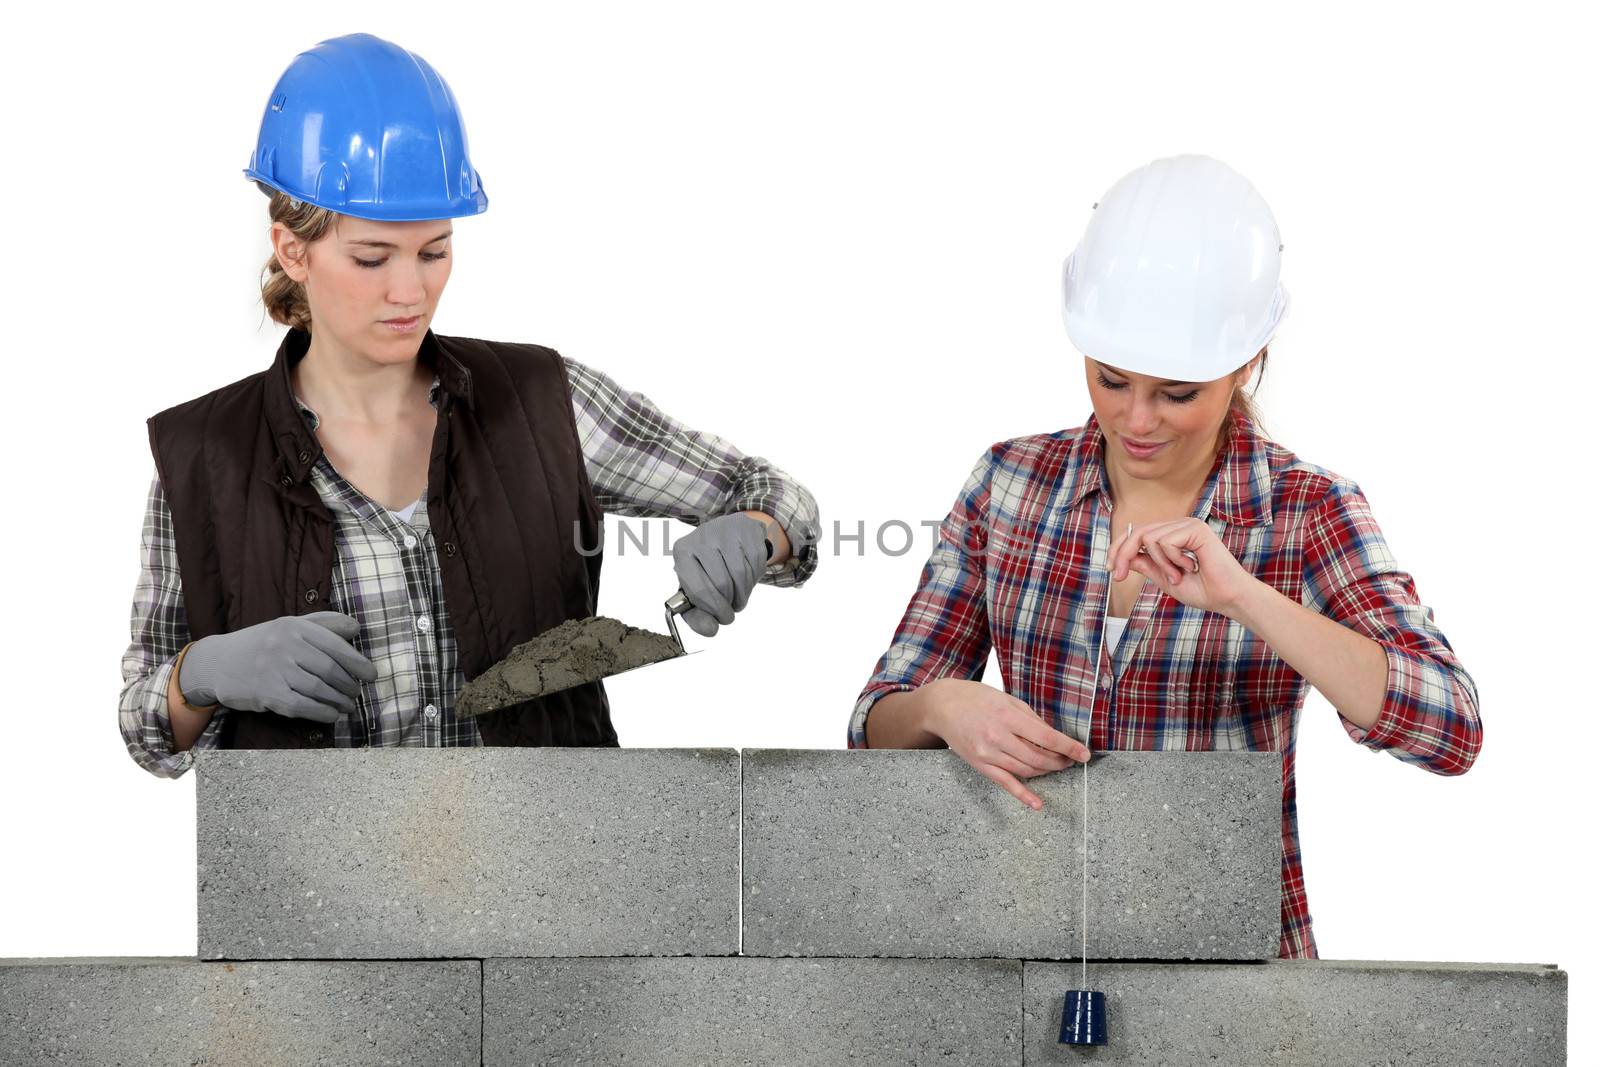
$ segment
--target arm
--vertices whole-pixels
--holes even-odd
[[[1419,602],[1411,576],[1397,567],[1361,490],[1350,482],[1335,482],[1326,498],[1307,516],[1304,532],[1303,604],[1296,604],[1259,580],[1232,616],[1258,635],[1335,706],[1352,740],[1442,775],[1458,775],[1469,769],[1482,745],[1476,686],[1433,621],[1433,612]]]
[[[215,708],[192,709],[177,691],[176,661],[190,639],[183,602],[171,517],[157,476],[149,489],[141,539],[141,573],[136,586],[131,615],[131,642],[122,659],[123,688],[119,700],[119,728],[131,756],[142,768],[159,777],[177,778],[192,766],[195,751],[218,746],[223,715],[212,714]]]
[[[694,525],[718,515],[745,512],[772,526],[773,557],[760,581],[777,586],[799,586],[809,578],[817,566],[818,509],[810,491],[762,457],[745,455],[729,442],[713,434],[690,429],[665,414],[641,393],[626,391],[606,375],[564,357],[572,392],[574,409],[585,465],[598,502],[605,511],[620,514],[670,517]]]
[[[984,587],[990,476],[1005,445],[994,445],[975,465],[950,513],[940,525],[936,543],[887,652],[880,659],[852,712],[847,739],[849,748],[941,747],[945,742],[927,728],[928,696],[923,687],[931,681],[946,678],[975,679],[982,674],[990,646]]]

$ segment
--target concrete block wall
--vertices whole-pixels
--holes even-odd
[[[1111,1047],[1089,1051],[1055,1044],[1063,993],[1079,984],[1085,822],[1079,769],[1031,780],[1047,807],[1031,813],[947,751],[477,749],[206,752],[197,761],[200,959],[0,960],[0,1063],[1007,1064],[1097,1061],[1120,1063],[1565,1063],[1566,975],[1551,965],[1277,961],[1280,761],[1274,753],[1106,753],[1091,764],[1088,822],[1090,986],[1108,994]]]

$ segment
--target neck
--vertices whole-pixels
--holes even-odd
[[[323,418],[381,424],[394,423],[416,408],[419,396],[425,404],[432,373],[415,357],[405,361],[385,363],[372,360],[331,340],[325,340],[326,331],[316,331],[304,356],[290,368],[291,383],[297,396]]]

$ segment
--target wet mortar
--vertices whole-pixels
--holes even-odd
[[[475,716],[537,696],[608,677],[622,671],[676,657],[683,652],[671,637],[601,615],[566,621],[515,647],[504,657],[466,685],[458,695],[454,710],[460,716]]]

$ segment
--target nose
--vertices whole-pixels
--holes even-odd
[[[1136,392],[1131,399],[1128,418],[1128,429],[1135,437],[1148,438],[1159,424],[1159,414],[1156,397]]]
[[[418,264],[408,269],[402,266],[391,274],[391,284],[387,296],[390,303],[394,306],[407,309],[419,309],[425,302],[427,289],[423,283],[422,265]]]

